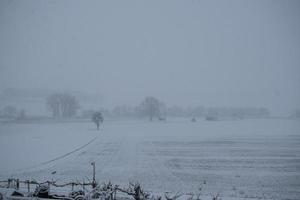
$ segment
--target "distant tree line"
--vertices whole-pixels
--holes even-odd
[[[146,97],[139,105],[135,106],[120,105],[116,106],[111,110],[105,109],[100,109],[101,113],[106,117],[117,118],[147,118],[151,121],[155,119],[159,119],[160,120],[169,117],[174,117],[197,118],[204,118],[208,120],[229,119],[259,118],[269,117],[270,113],[268,109],[263,107],[215,107],[193,106],[184,107],[180,106],[172,106],[168,107],[161,101],[154,97]],[[84,110],[81,114],[85,117],[91,117],[94,111],[92,110]]]
[[[17,109],[15,106],[9,105],[5,106],[4,108],[0,109],[0,118],[8,119],[13,120],[22,120],[26,118],[26,113],[25,109]]]
[[[269,117],[270,113],[268,109],[264,107],[215,107],[193,106],[189,106],[185,107],[181,106],[168,106],[157,98],[149,96],[144,98],[138,105],[134,106],[122,105],[118,105],[111,109],[98,108],[86,110],[81,110],[81,114],[77,114],[80,107],[79,103],[76,97],[68,93],[53,93],[46,98],[46,106],[53,118],[71,118],[76,116],[79,117],[91,119],[95,112],[100,112],[104,118],[146,118],[151,121],[156,120],[166,120],[166,118],[170,117],[191,118],[189,119],[203,118],[207,120],[232,119],[259,118]],[[9,105],[0,108],[0,118],[4,119],[15,120],[29,119],[34,118],[31,116],[27,116],[25,109],[17,109],[15,106]],[[300,117],[300,112],[298,108],[289,116],[293,118]]]

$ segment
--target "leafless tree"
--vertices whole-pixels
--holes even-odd
[[[62,94],[60,95],[61,103],[60,105],[61,109],[62,117],[67,118],[69,118],[75,116],[77,111],[79,108],[79,104],[75,97],[69,94]]]
[[[52,116],[55,118],[60,116],[60,95],[58,94],[53,94],[47,98],[47,108],[52,112]]]
[[[47,99],[47,105],[48,109],[52,112],[52,116],[55,118],[60,117],[69,118],[75,116],[77,111],[79,108],[79,104],[75,97],[69,94],[64,93],[60,94],[58,93],[57,93],[50,95]]]
[[[2,113],[3,117],[8,118],[16,118],[18,114],[18,110],[13,106],[7,105],[9,106],[5,106],[2,111]]]
[[[152,121],[154,117],[159,117],[160,113],[160,107],[162,103],[157,99],[153,97],[146,97],[141,103],[139,107],[140,111],[140,113],[144,116],[150,117],[149,118],[149,120]]]
[[[96,125],[97,126],[97,130],[99,130],[100,123],[104,122],[102,121],[104,120],[102,115],[101,112],[95,112],[92,116],[92,120]]]

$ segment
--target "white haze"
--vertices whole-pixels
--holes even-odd
[[[110,107],[119,104],[137,105],[145,96],[153,95],[169,105],[239,106],[265,106],[276,114],[285,114],[300,107],[300,1],[294,1],[126,1],[13,1],[1,0],[0,5],[0,91],[9,88],[30,89],[65,90],[78,91],[102,97],[101,106]]]

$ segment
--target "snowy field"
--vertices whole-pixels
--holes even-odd
[[[300,199],[300,120],[270,119],[231,121],[200,121],[193,123],[186,119],[176,119],[165,122],[127,121],[106,121],[99,132],[92,123],[54,123],[32,124],[0,124],[0,180],[11,177],[23,179],[34,179],[39,181],[52,180],[57,180],[62,183],[71,180],[86,180],[91,179],[92,173],[90,162],[96,161],[96,175],[99,182],[110,181],[125,187],[129,181],[139,181],[147,190],[155,192],[170,191],[180,191],[191,192],[196,191],[198,187],[203,187],[203,193],[207,195],[218,193],[224,198],[269,199]],[[203,181],[207,182],[203,186]]]

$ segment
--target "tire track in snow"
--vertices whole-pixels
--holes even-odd
[[[53,166],[49,168],[50,167],[45,168],[42,166],[46,166],[48,164],[52,163],[56,161],[64,158],[71,155],[80,150],[86,147],[96,140],[99,137],[95,137],[87,143],[77,148],[72,151],[65,154],[59,156],[53,159],[40,163],[20,169],[14,170],[19,172],[11,173],[14,176],[22,176],[30,174],[35,174],[39,172],[43,172],[48,169],[53,168]]]
[[[178,193],[178,189],[180,189],[184,188],[185,183],[178,177],[172,173],[170,169],[164,165],[164,160],[161,160],[158,156],[159,154],[156,147],[154,143],[154,141],[150,141],[149,144],[150,150],[153,156],[153,160],[155,161],[155,164],[151,162],[150,163],[152,173],[156,176],[158,181],[159,179],[161,183],[162,182],[168,180],[169,183],[166,183],[162,185],[165,189],[169,186],[165,185],[170,183],[170,179],[171,180],[172,180],[171,182],[175,182],[177,187],[176,188]],[[159,172],[156,170],[154,169],[158,169],[161,171]],[[175,188],[168,188],[173,190]],[[171,191],[174,192],[176,191]],[[159,166],[156,166],[157,165]],[[164,179],[166,180],[163,180]]]
[[[101,175],[97,177],[99,178],[105,179],[110,181],[117,182],[122,185],[127,185],[129,181],[133,181],[136,177],[136,172],[138,172],[138,160],[134,158],[136,158],[137,149],[136,145],[136,141],[132,141],[131,139],[126,136],[117,139],[116,143],[111,143],[111,145],[114,145],[114,151],[110,154],[103,157],[97,159],[101,159],[102,163],[100,168],[97,166],[97,173]]]
[[[100,172],[101,173],[107,173],[106,175],[112,176],[111,175],[116,176],[115,175],[115,173],[119,173],[120,168],[116,168],[115,170],[117,170],[112,174],[111,174],[110,169],[114,168],[118,166],[123,165],[122,169],[125,168],[125,163],[123,162],[125,157],[128,157],[128,152],[129,152],[128,148],[130,144],[128,144],[128,139],[127,141],[126,137],[122,137],[117,143],[118,144],[117,147],[113,152],[107,159],[103,166],[103,167]]]
[[[102,150],[109,148],[114,147],[114,150],[112,152],[107,155],[103,155],[103,157],[98,157],[93,161],[99,164],[100,162],[100,170],[98,165],[97,169],[97,173],[102,173],[104,170],[108,168],[108,167],[119,152],[123,141],[121,140],[122,141],[114,142],[116,143],[106,142],[106,143]]]
[[[151,177],[148,179],[151,180],[151,185],[156,184],[157,179],[158,180],[160,180],[162,179],[162,175],[157,172],[158,165],[160,165],[160,162],[158,158],[157,157],[156,152],[154,148],[155,148],[151,141],[147,142],[144,143],[149,145],[148,146],[146,149],[151,155],[152,153],[151,158],[147,162],[147,171]],[[161,188],[162,186],[165,187],[165,184],[161,184],[163,185],[158,188]],[[163,183],[163,181],[160,181],[160,183]]]
[[[41,165],[45,165],[61,159],[66,157],[82,149],[87,146],[93,142],[98,138],[96,137],[94,138],[87,143],[79,147],[72,151],[57,157],[48,161],[41,163]]]

